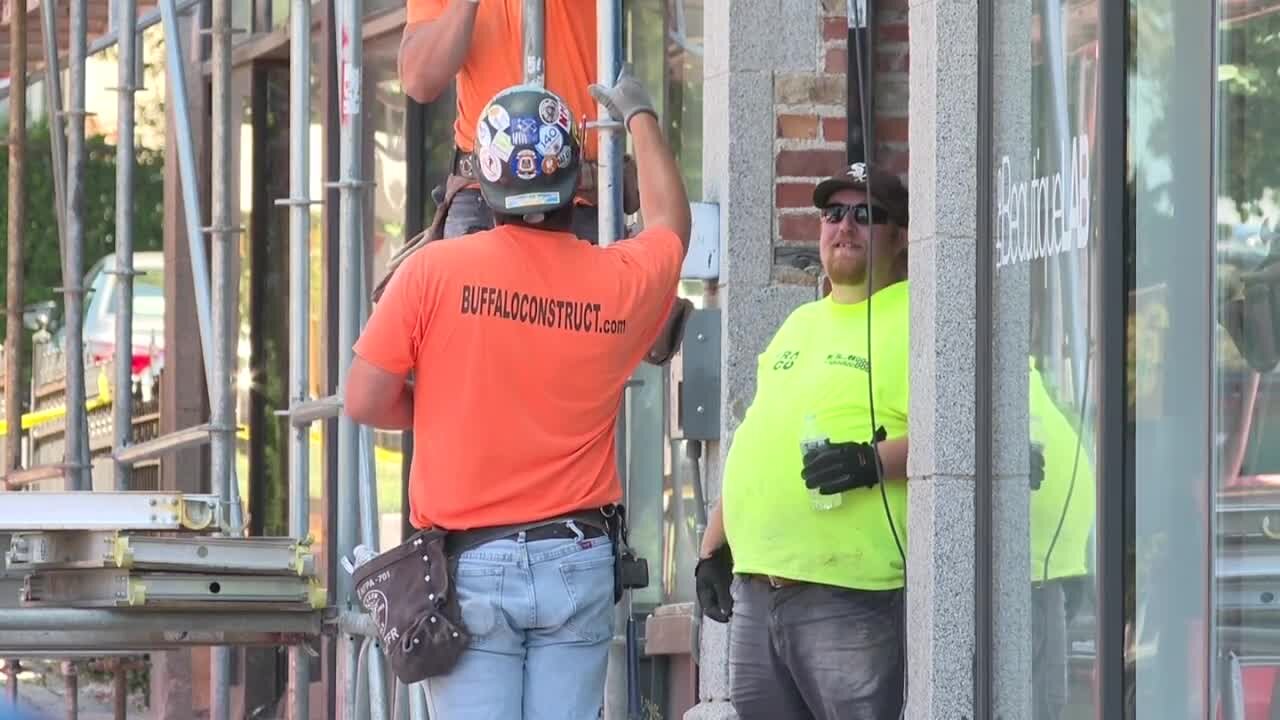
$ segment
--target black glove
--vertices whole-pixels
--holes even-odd
[[[1044,478],[1044,465],[1045,463],[1042,446],[1037,443],[1032,443],[1030,447],[1030,490],[1039,490]]]
[[[830,495],[861,487],[874,487],[882,474],[878,453],[873,443],[854,442],[832,443],[827,439],[821,447],[807,451],[803,458],[804,465],[801,474],[808,489],[817,489],[821,495]],[[877,431],[875,441],[882,441],[885,436],[883,428]]]
[[[727,623],[732,613],[733,600],[730,590],[732,578],[732,555],[728,545],[722,545],[710,557],[700,559],[695,567],[696,593],[700,607],[706,616],[718,622]]]

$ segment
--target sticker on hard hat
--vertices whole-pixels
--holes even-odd
[[[559,114],[557,120],[557,124],[567,132],[570,131],[572,122],[572,116],[566,106],[562,104],[559,109]]]
[[[505,162],[509,160],[514,149],[514,145],[508,133],[504,131],[500,131],[494,136],[491,146],[498,158]]]
[[[555,125],[543,125],[539,131],[539,141],[535,148],[544,156],[555,156],[563,148],[563,135],[561,130]]]
[[[568,167],[572,159],[572,148],[567,145],[560,149],[557,158],[558,163],[560,167]]]
[[[505,202],[506,209],[516,209],[544,205],[558,205],[561,201],[561,194],[557,191],[552,192],[539,192],[514,195],[506,197]]]
[[[489,146],[492,142],[492,136],[489,125],[483,118],[478,124],[476,137],[478,145],[481,147]]]
[[[489,121],[498,132],[504,130],[510,125],[510,119],[506,109],[499,105],[491,105],[487,113]]]
[[[514,171],[517,177],[523,180],[529,180],[535,178],[538,173],[538,162],[536,153],[530,149],[524,149],[517,152],[514,159],[513,164]]]
[[[538,132],[538,123],[536,119],[531,117],[518,117],[513,119],[512,133],[512,137],[516,145],[532,145],[537,142]]]
[[[558,167],[557,161],[555,157],[549,154],[542,159],[542,172],[546,175],[552,175],[557,171]]]
[[[481,171],[484,178],[491,182],[496,182],[500,179],[502,171],[502,161],[495,154],[494,149],[490,146],[486,146],[481,148],[478,154]]]
[[[550,124],[554,124],[558,116],[559,110],[559,105],[558,101],[552,98],[545,98],[539,104],[539,116],[543,123]]]

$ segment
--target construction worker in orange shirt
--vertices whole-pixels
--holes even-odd
[[[414,444],[409,497],[414,527],[443,528],[458,608],[430,609],[433,623],[443,614],[455,633],[399,634],[390,659],[398,677],[425,676],[431,717],[446,720],[541,718],[593,720],[601,714],[615,606],[627,584],[624,520],[614,433],[625,386],[670,312],[689,240],[690,210],[683,182],[644,87],[624,73],[614,85],[593,87],[593,92],[634,139],[645,230],[606,247],[595,247],[573,234],[573,193],[581,169],[579,134],[562,97],[533,84],[503,90],[482,108],[474,156],[484,197],[499,219],[495,228],[426,244],[393,275],[354,348],[355,357],[345,383],[344,411],[358,423],[389,429],[412,429],[424,441]],[[409,569],[389,568],[384,617],[396,618],[424,595],[436,572],[422,572],[424,558],[406,555]],[[465,648],[447,672],[414,672],[411,666],[430,661],[433,641],[448,649],[465,634]]]
[[[478,116],[489,99],[504,88],[520,84],[525,76],[521,39],[525,0],[407,0],[405,25],[397,63],[403,91],[417,102],[428,103],[438,98],[452,82],[456,82],[457,109],[451,167],[430,226],[390,259],[387,276],[375,287],[375,301],[399,263],[425,243],[494,227],[493,213],[479,190],[478,171],[472,159]],[[595,121],[598,108],[587,87],[596,80],[597,17],[595,0],[540,0],[544,3],[545,87],[563,99],[576,124]],[[594,244],[598,240],[596,133],[583,131],[583,165],[576,194],[573,232],[579,237]],[[693,304],[679,298],[644,359],[655,364],[667,363],[677,349],[683,327]],[[633,164],[627,157],[623,171],[623,211],[628,215],[639,210]]]

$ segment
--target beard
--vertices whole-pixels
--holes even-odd
[[[832,257],[825,263],[827,275],[832,284],[841,285],[853,285],[862,284],[866,278],[866,258],[861,256],[857,257],[848,257]]]

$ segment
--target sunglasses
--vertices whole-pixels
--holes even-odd
[[[889,211],[882,207],[865,203],[859,204],[834,204],[822,208],[821,213],[823,220],[832,224],[839,224],[851,213],[855,223],[862,226],[888,224],[891,220]]]

